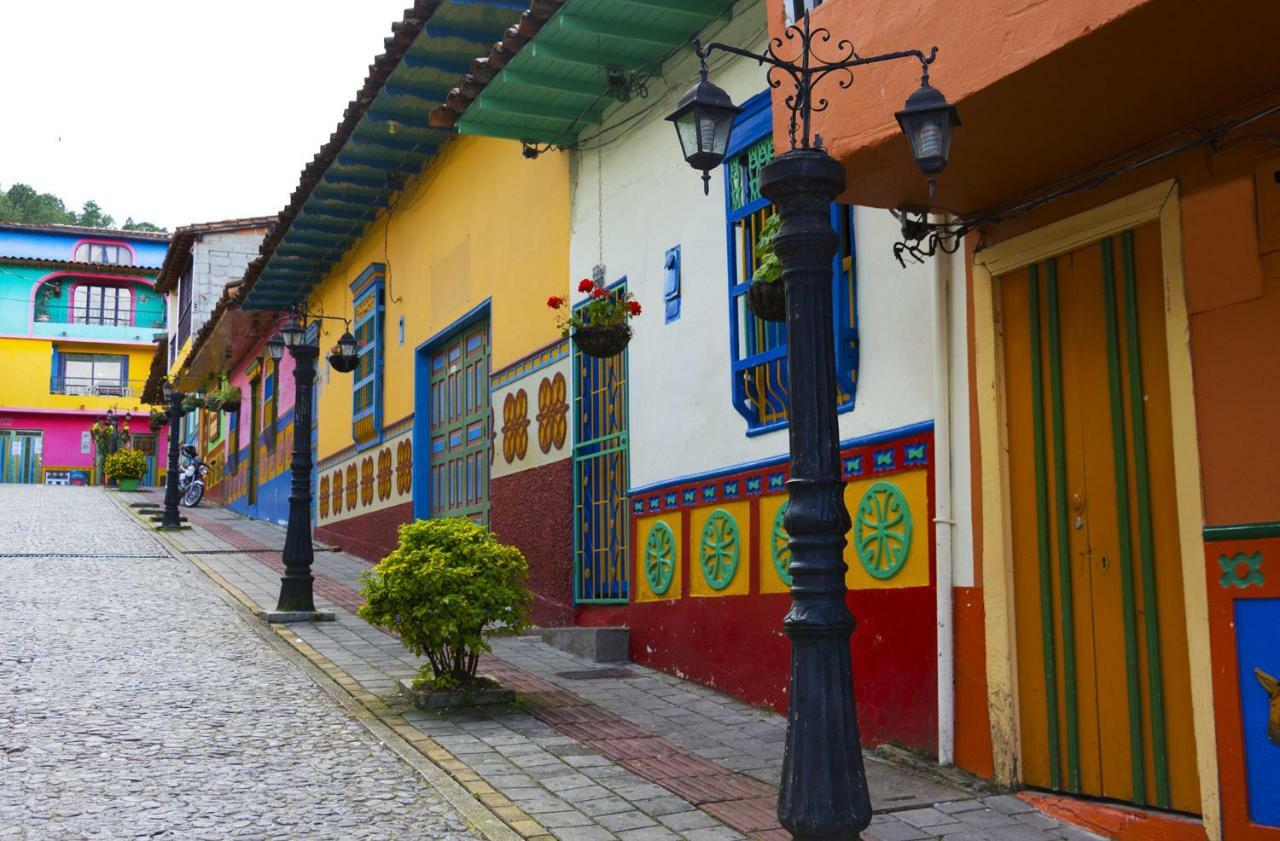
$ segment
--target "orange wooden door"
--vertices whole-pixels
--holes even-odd
[[[1016,623],[1022,778],[1027,785],[1189,812],[1199,811],[1175,491],[1159,230],[1153,223],[1000,278]]]

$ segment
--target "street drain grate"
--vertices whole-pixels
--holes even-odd
[[[625,668],[603,668],[599,669],[571,671],[556,673],[558,677],[570,680],[615,679],[638,677],[636,674]]]

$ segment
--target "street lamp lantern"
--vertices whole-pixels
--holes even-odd
[[[931,198],[936,194],[936,177],[948,164],[953,127],[961,125],[957,109],[948,103],[942,93],[930,85],[926,74],[922,80],[921,85],[907,100],[903,109],[896,113],[896,117],[908,141],[917,167],[928,177]]]
[[[725,157],[734,118],[741,110],[724,90],[709,81],[706,63],[702,61],[700,82],[682,97],[675,111],[666,118],[675,125],[685,160],[694,168],[703,172],[704,194],[709,194],[710,172],[721,164]]]
[[[171,401],[174,391],[172,384],[167,378],[162,383],[162,392],[164,400],[166,404]]]
[[[347,330],[339,337],[335,346],[328,357],[329,364],[337,371],[341,373],[349,373],[354,370],[358,363],[357,348],[357,342],[354,336]]]
[[[832,264],[840,239],[831,225],[830,203],[846,189],[844,168],[822,148],[822,136],[812,133],[812,113],[826,108],[827,100],[813,98],[813,86],[834,72],[842,89],[853,83],[851,68],[910,57],[922,66],[922,84],[898,115],[918,167],[932,182],[947,164],[952,128],[960,123],[955,111],[927,79],[937,51],[910,50],[863,57],[847,39],[835,43],[827,29],[812,29],[807,14],[760,54],[726,44],[693,45],[701,65],[700,79],[672,115],[686,160],[703,174],[704,188],[709,190],[710,170],[723,163],[736,108],[724,92],[707,81],[707,56],[714,51],[733,53],[766,65],[770,87],[779,88],[789,79],[794,90],[783,100],[789,112],[789,149],[760,170],[759,190],[774,206],[782,223],[773,242],[781,263],[787,311],[787,372],[790,383],[805,383],[788,394],[791,470],[784,523],[791,553],[792,604],[782,624],[792,644],[787,729],[777,810],[779,822],[798,841],[853,841],[869,825],[872,813],[854,701],[850,641],[855,622],[846,603],[844,548],[851,521],[845,500],[836,401],[837,385],[834,356]],[[831,61],[814,53],[822,45],[838,54]]]
[[[290,317],[285,323],[281,329],[280,333],[283,337],[283,341],[285,345],[291,348],[297,347],[305,342],[305,329],[296,318]]]
[[[272,360],[278,362],[283,358],[286,346],[285,341],[280,334],[276,334],[267,342],[266,347],[268,355]]]

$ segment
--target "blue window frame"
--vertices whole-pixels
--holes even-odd
[[[761,434],[787,426],[788,387],[786,363],[786,324],[757,319],[747,305],[746,295],[756,264],[756,249],[761,227],[774,211],[770,202],[759,194],[759,171],[773,158],[770,98],[767,91],[749,99],[735,121],[725,165],[732,392],[734,408],[748,421],[747,435]],[[853,409],[858,363],[856,284],[856,254],[852,207],[833,203],[831,213],[832,223],[840,236],[840,248],[833,262],[834,329],[839,412]]]
[[[366,268],[351,285],[354,317],[353,330],[357,343],[358,364],[353,374],[353,398],[352,427],[353,437],[358,449],[381,441],[383,418],[382,412],[383,394],[383,347],[385,342],[384,265],[375,263]]]

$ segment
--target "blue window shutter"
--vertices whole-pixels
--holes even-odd
[[[677,245],[666,252],[664,259],[664,287],[665,321],[669,323],[677,319],[680,315],[681,303],[681,248]]]

